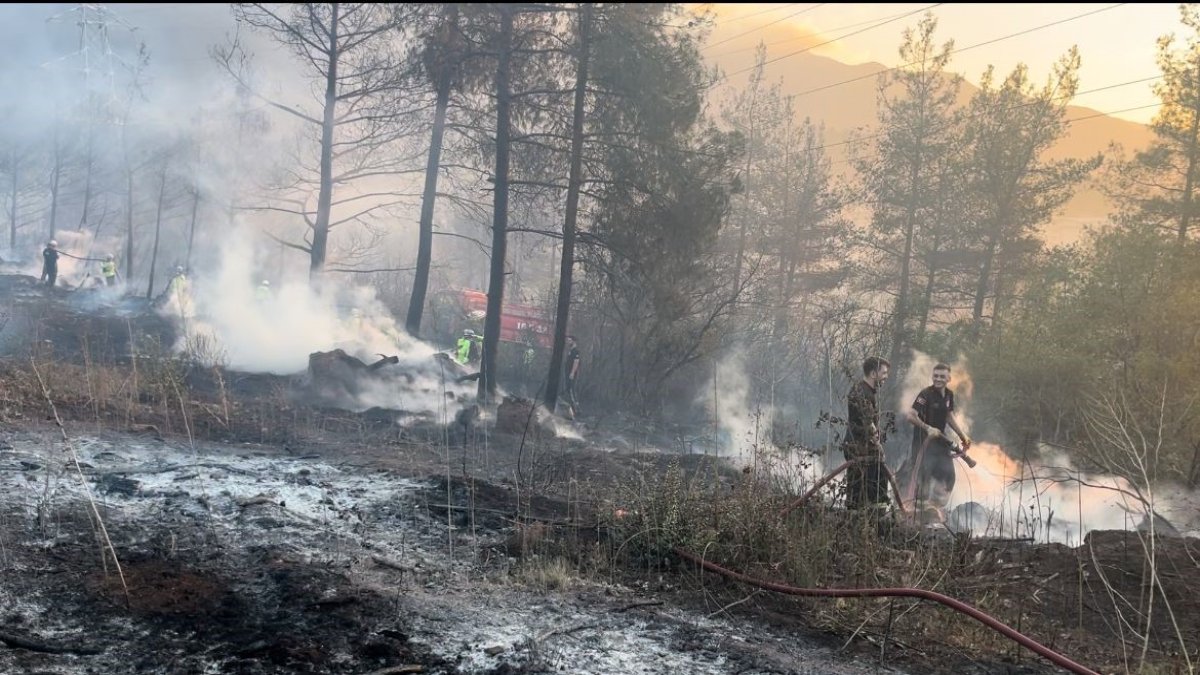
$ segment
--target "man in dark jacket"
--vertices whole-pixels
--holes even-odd
[[[901,471],[906,498],[929,502],[939,509],[945,506],[954,487],[956,480],[952,446],[946,436],[946,427],[950,427],[961,441],[963,451],[969,449],[972,442],[955,418],[956,404],[954,393],[948,386],[951,379],[951,369],[946,363],[939,363],[933,368],[932,384],[918,393],[906,415],[913,428],[910,456]]]
[[[855,510],[889,502],[887,470],[884,459],[876,396],[879,388],[885,383],[889,375],[890,363],[881,357],[872,356],[865,360],[862,367],[864,376],[851,389],[848,395],[847,431],[842,447],[846,459],[856,461],[847,469],[846,490],[847,508]]]
[[[566,336],[568,351],[566,358],[565,367],[566,384],[564,394],[568,410],[568,419],[574,419],[579,413],[579,406],[575,388],[581,365],[581,358],[575,337],[571,335]]]
[[[55,285],[58,272],[57,268],[59,253],[57,249],[58,245],[55,240],[50,240],[43,251],[43,268],[41,274],[40,281],[45,282],[49,288]]]

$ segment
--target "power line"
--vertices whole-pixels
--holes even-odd
[[[951,50],[948,55],[958,54],[966,51],[1023,35],[1072,21],[1116,8],[1129,3],[1118,3],[1106,7],[1051,22],[999,37],[958,49]],[[889,68],[879,72],[856,77],[807,90],[790,94],[797,97],[837,87],[846,84],[859,81],[921,63],[917,61]]]
[[[876,133],[833,143],[828,143],[805,149],[796,149],[793,153],[810,153],[835,147],[859,145],[883,136],[887,133],[882,131]],[[1094,88],[1077,92],[1071,95],[1063,95],[1051,98],[1050,101],[1072,98],[1092,93],[1161,79],[1163,75],[1157,75]],[[1083,117],[1064,120],[1064,124],[1090,119],[1102,116],[1108,116],[1147,108],[1162,105],[1162,102],[1153,104],[1089,115]],[[1001,114],[1038,104],[1037,99],[994,112]],[[772,160],[784,156],[783,153],[763,156],[761,160]],[[967,121],[991,111],[987,111],[964,117]],[[834,163],[843,163],[849,159]]]
[[[851,32],[812,46],[771,59],[765,61],[760,65],[765,66],[812,50],[873,29],[912,15],[938,7],[945,3],[935,3],[874,24],[863,29]],[[760,64],[755,65],[725,75],[708,84],[705,88],[710,88],[731,77],[756,69]]]
[[[1112,111],[1093,114],[1077,118],[1073,118],[1065,121],[1064,124],[1070,124],[1076,122],[1084,121],[1103,116],[1111,116],[1117,114],[1158,107],[1164,105],[1164,102],[1160,101],[1155,103]]]
[[[765,29],[771,26],[803,14],[823,6],[828,3],[818,3],[814,5],[770,22],[756,28],[745,31],[706,46],[702,49],[709,49],[718,45],[726,43],[736,39]]]
[[[851,28],[854,28],[886,19],[898,18],[907,14],[902,12],[895,14],[891,14],[853,23],[826,29],[820,29],[820,33],[830,33]],[[807,39],[811,36],[806,35],[798,37],[786,39],[771,43],[766,43],[767,48],[794,42],[801,40]],[[757,49],[757,47],[747,47],[732,50],[714,55],[710,58],[719,58],[721,57]]]
[[[744,15],[730,18],[714,22],[714,25],[725,25],[746,19],[755,17],[793,7],[803,3],[788,3],[780,6],[770,8]],[[702,6],[706,4],[710,5],[714,3],[702,3]]]
[[[1160,101],[1155,103],[1104,112],[1099,112],[1080,117],[1063,120],[1063,125],[1068,126],[1074,123],[1085,121],[1101,117],[1108,117],[1118,114],[1162,106],[1164,103]],[[822,147],[831,147],[838,145],[850,144],[868,140],[879,137],[884,134],[880,133],[871,136]],[[833,165],[845,164],[854,160],[851,156],[829,164]],[[999,112],[1005,112],[1032,104],[1024,104],[1021,106],[1016,106]],[[773,159],[779,155],[766,158]],[[820,148],[813,148],[810,150],[815,150]]]

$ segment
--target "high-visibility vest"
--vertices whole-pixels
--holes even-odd
[[[271,300],[271,291],[269,287],[263,286],[261,285],[256,288],[256,300],[263,302]]]
[[[115,277],[117,273],[117,266],[115,262],[111,261],[104,261],[101,265],[101,271],[103,276],[107,278]]]
[[[465,336],[459,338],[457,342],[457,361],[461,364],[465,364],[469,361],[472,344],[471,338]]]

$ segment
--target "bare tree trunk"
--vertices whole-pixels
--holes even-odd
[[[754,129],[754,120],[755,104],[758,91],[756,84],[751,99],[748,115],[749,119],[749,130],[746,154],[745,178],[743,184],[743,188],[746,202],[740,230],[736,255],[733,282],[733,293],[740,293],[741,285],[741,277],[747,236],[751,215],[750,188],[751,172],[753,157]]]
[[[551,411],[555,410],[559,384],[562,379],[562,370],[572,291],[577,219],[582,177],[582,156],[586,92],[587,87],[593,3],[583,3],[580,12],[579,52],[577,58],[577,74],[574,99],[570,165],[563,236],[554,336],[549,371],[544,398],[545,406]]]
[[[95,160],[94,155],[94,138],[93,125],[89,122],[88,126],[87,145],[87,151],[85,171],[85,182],[83,199],[78,231],[82,231],[87,224],[92,194],[92,187],[93,169]]]
[[[1188,473],[1187,485],[1188,489],[1193,490],[1200,485],[1200,442],[1193,442],[1193,455],[1190,469]]]
[[[439,68],[434,119],[426,171],[419,225],[419,236],[415,275],[406,320],[406,329],[412,336],[419,336],[423,311],[427,293],[432,251],[433,220],[443,141],[451,84],[452,66],[446,60],[454,56],[443,54]],[[450,4],[443,26],[442,46],[446,49],[457,29],[458,4]]]
[[[157,256],[159,248],[163,207],[165,199],[165,188],[167,176],[167,166],[164,164],[160,178],[160,190],[157,203],[155,231],[146,297],[149,299],[153,297],[153,293]]]
[[[514,10],[511,5],[499,5],[501,26],[498,49],[498,63],[495,81],[497,104],[496,145],[495,159],[493,231],[487,308],[485,320],[482,361],[478,390],[480,402],[491,403],[497,390],[496,366],[504,289],[508,209],[508,175],[509,171],[511,84],[510,79]]]
[[[193,190],[193,202],[190,221],[188,241],[185,262],[185,266],[189,271],[191,266],[193,247],[197,221],[198,207],[201,200],[200,191],[198,187]]]
[[[1190,228],[1192,201],[1195,187],[1194,178],[1200,147],[1200,109],[1192,108],[1192,119],[1189,132],[1186,174],[1178,232],[1178,239],[1180,243],[1186,241],[1188,232]],[[1198,65],[1196,74],[1200,76],[1200,65]]]
[[[15,251],[18,226],[17,218],[18,214],[19,188],[19,181],[20,167],[15,150],[13,154],[12,169],[10,189],[10,209],[9,213],[10,221],[10,249]]]
[[[972,320],[972,338],[978,340],[982,331],[982,322],[987,293],[989,289],[991,277],[998,246],[998,241],[994,235],[989,238],[983,264],[978,278],[973,307]]]
[[[125,270],[124,275],[126,283],[132,284],[134,256],[134,232],[133,217],[134,195],[134,181],[133,170],[131,166],[127,166],[126,222],[125,258],[124,263]]]
[[[911,284],[911,262],[915,236],[918,184],[921,167],[920,148],[910,173],[910,189],[905,218],[905,240],[900,269],[900,289],[897,299],[893,328],[892,362],[898,364],[903,351],[908,345],[907,325],[909,316],[909,299]]]
[[[917,338],[918,342],[923,342],[927,332],[928,325],[931,309],[932,298],[936,280],[937,270],[936,262],[937,250],[937,243],[936,239],[927,261],[927,275],[923,298],[922,312],[917,334]]]
[[[329,30],[328,68],[326,74],[326,89],[325,93],[320,154],[320,180],[317,211],[310,256],[310,280],[319,277],[323,270],[326,261],[333,187],[332,176],[333,137],[337,97],[339,46],[338,28],[340,3],[332,3]]]
[[[54,161],[52,169],[51,184],[50,188],[51,194],[50,215],[49,217],[47,239],[54,239],[57,227],[57,212],[61,178],[63,167],[63,150],[60,144],[58,127],[56,127],[54,135]]]

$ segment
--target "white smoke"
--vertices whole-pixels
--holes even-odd
[[[715,364],[712,378],[698,395],[695,403],[706,411],[714,436],[713,445],[718,456],[726,458],[742,468],[753,470],[756,476],[768,477],[779,485],[794,489],[801,484],[810,484],[824,474],[823,461],[799,449],[781,447],[774,442],[772,435],[775,419],[780,413],[778,409],[760,404],[755,400],[751,379],[747,374],[744,357],[739,352],[732,352]]]
[[[734,351],[716,363],[713,377],[700,392],[697,403],[705,409],[711,422],[715,436],[714,443],[718,455],[745,461],[752,457],[756,449],[771,445],[769,435],[773,411],[753,404],[750,378],[746,374],[744,359],[740,353]]]
[[[182,334],[175,349],[182,353],[200,343],[232,370],[287,375],[306,371],[310,354],[341,349],[369,364],[384,356],[397,356],[399,363],[389,367],[407,375],[404,386],[366,381],[358,402],[361,409],[379,407],[416,412],[444,412],[446,398],[461,398],[473,392],[473,383],[458,383],[433,356],[439,350],[406,334],[375,295],[372,288],[341,283],[335,278],[311,286],[307,278],[273,280],[269,299],[260,299],[258,288],[265,277],[253,238],[246,229],[236,229],[224,239],[218,267],[188,277],[189,292],[181,304],[177,295],[169,292],[159,312],[179,322]]]
[[[1043,446],[1037,461],[1019,462],[1008,456],[999,445],[981,443],[972,447],[970,454],[978,463],[973,470],[956,461],[956,484],[948,508],[952,525],[973,530],[979,535],[1020,537],[1078,545],[1091,530],[1133,530],[1146,527],[1151,509],[1187,535],[1196,511],[1195,496],[1172,486],[1137,487],[1124,478],[1084,472],[1075,467],[1069,455],[1061,449]],[[1159,533],[1170,532],[1170,528],[1157,521]]]
[[[1124,478],[1080,471],[1064,449],[1043,445],[1037,457],[1021,462],[1009,456],[999,444],[978,438],[968,453],[978,464],[972,469],[960,460],[954,461],[956,480],[945,509],[948,523],[953,529],[970,530],[976,535],[1029,538],[1078,546],[1090,530],[1134,530],[1148,523],[1148,514],[1153,510],[1186,533],[1196,517],[1195,496],[1172,486],[1137,487]],[[900,439],[909,440],[912,428],[903,418],[919,391],[932,383],[932,371],[939,359],[914,350],[912,364],[905,378],[899,403]],[[950,388],[955,392],[956,420],[969,433],[974,384],[965,357],[960,356],[947,364],[951,366]],[[948,428],[950,438],[956,435]]]

